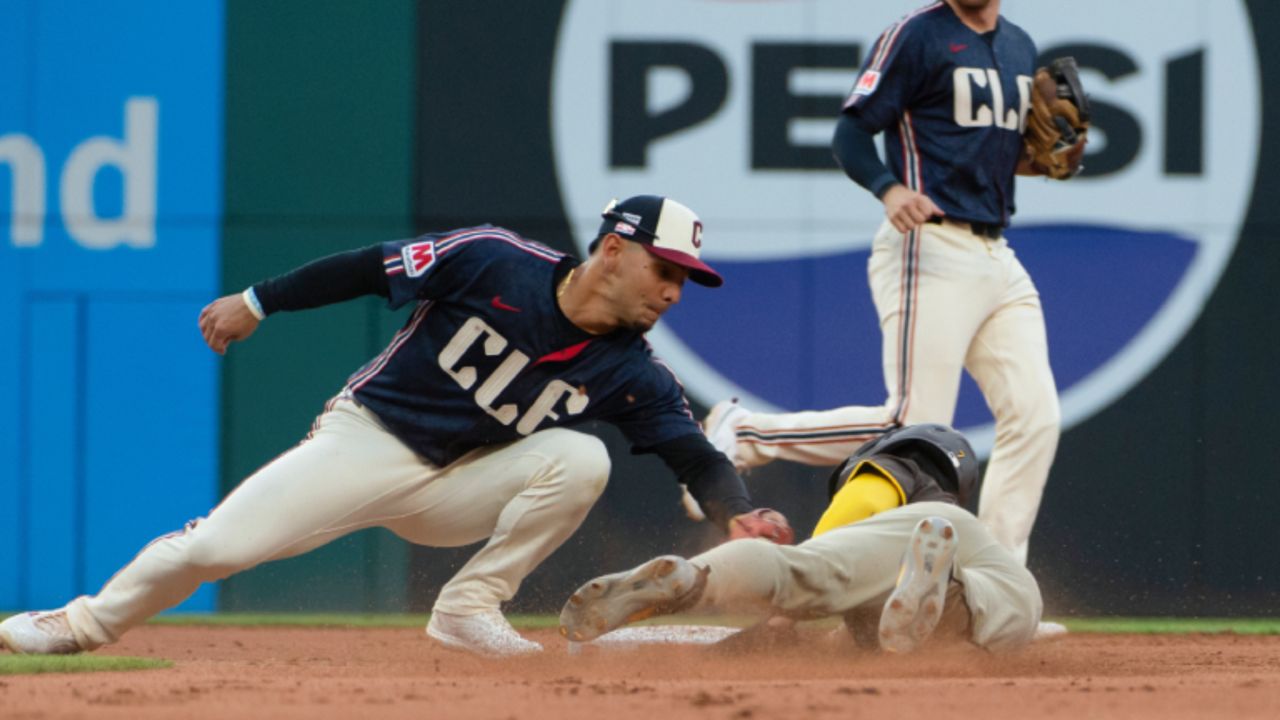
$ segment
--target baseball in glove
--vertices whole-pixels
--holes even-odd
[[[794,532],[785,516],[774,510],[766,508],[760,508],[747,513],[741,514],[732,518],[729,523],[729,539],[758,538],[769,540],[777,544],[793,544],[795,537]]]
[[[1075,176],[1083,169],[1082,161],[1090,120],[1090,105],[1079,78],[1078,67],[1074,57],[1062,57],[1052,61],[1049,67],[1041,67],[1035,72],[1031,92],[1031,106],[1024,133],[1024,150],[1033,171],[1064,181]]]

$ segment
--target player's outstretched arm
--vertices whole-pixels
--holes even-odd
[[[337,303],[366,295],[389,296],[389,284],[384,270],[381,244],[319,258],[284,274],[257,284],[242,294],[225,296],[202,309],[199,322],[206,343],[217,353],[223,354],[231,342],[245,339],[256,330],[260,321],[274,312],[303,310]]]
[[[932,217],[946,215],[927,195],[912,190],[901,184],[895,184],[888,189],[881,198],[885,208],[886,217],[899,232],[905,233],[925,223]]]
[[[780,544],[791,544],[794,540],[794,533],[785,517],[777,511],[766,508],[753,508],[744,484],[726,457],[712,446],[702,433],[680,436],[657,445],[651,449],[676,473],[678,480],[686,485],[699,509],[705,512],[706,517],[724,530],[730,539],[751,538],[764,538]]]
[[[222,297],[204,307],[199,316],[199,324],[204,340],[213,351],[223,355],[231,342],[246,339],[256,330],[260,322],[250,309],[246,300],[242,294],[234,294]]]

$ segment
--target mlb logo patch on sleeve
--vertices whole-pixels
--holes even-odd
[[[417,277],[423,274],[437,260],[433,241],[425,241],[405,246],[402,250],[402,256],[406,273],[410,277]]]
[[[866,70],[859,78],[852,93],[856,96],[862,96],[869,95],[875,91],[878,86],[881,75],[878,71]]]

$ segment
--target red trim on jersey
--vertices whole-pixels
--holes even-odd
[[[347,387],[353,394],[384,368],[391,358],[416,330],[432,304],[429,300],[420,303],[408,322],[393,338],[385,350],[369,364],[348,379]]]
[[[526,240],[515,234],[504,230],[492,229],[468,230],[441,239],[436,242],[436,252],[440,257],[459,246],[477,239],[492,239],[507,243],[539,258],[553,262],[558,262],[564,255],[542,244]]]
[[[387,276],[401,274],[405,272],[403,257],[400,253],[395,255],[384,258],[384,270]]]
[[[902,118],[899,122],[899,132],[903,148],[903,176],[908,187],[917,192],[923,193],[925,190],[922,179],[922,169],[921,158],[916,140],[912,117],[910,111],[904,111]]]
[[[658,357],[652,354],[652,348],[647,339],[643,340],[650,351],[650,358],[651,362],[666,371],[677,385],[680,390],[685,415],[696,422],[683,385],[678,376],[671,367]]]
[[[931,5],[920,8],[905,16],[882,34],[882,38],[877,55],[867,69],[879,72],[882,71],[882,66],[900,35],[902,30],[910,21],[923,14],[934,11],[946,5],[942,2],[938,2]]]

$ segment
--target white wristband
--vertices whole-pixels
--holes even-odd
[[[252,287],[250,287],[241,294],[242,299],[250,311],[258,321],[264,320],[266,316],[257,297]]]

